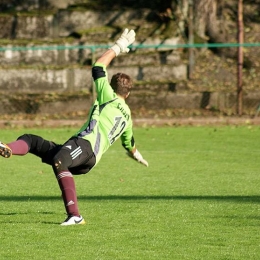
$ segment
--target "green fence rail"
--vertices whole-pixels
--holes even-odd
[[[156,49],[165,48],[171,49],[182,48],[217,48],[238,47],[260,47],[260,43],[241,43],[243,44],[235,43],[199,43],[197,44],[154,44],[148,45],[150,44],[144,44],[132,45],[131,48],[136,49],[141,49],[152,48]],[[62,45],[55,45],[53,46],[27,46],[5,47],[0,47],[0,51],[2,52],[7,51],[13,51],[44,50],[63,50],[84,49],[91,49],[89,50],[94,51],[97,49],[105,49],[110,47],[110,45],[74,45],[70,46]]]

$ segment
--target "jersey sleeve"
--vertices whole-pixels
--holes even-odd
[[[106,66],[100,63],[95,63],[92,68],[92,76],[94,80],[95,84],[96,91],[97,95],[97,99],[100,105],[114,98],[114,92],[111,86],[110,85],[108,80]]]
[[[133,135],[132,124],[132,119],[128,126],[126,130],[123,133],[120,138],[121,138],[121,142],[123,147],[128,151],[132,151],[134,149],[135,145],[135,143]]]

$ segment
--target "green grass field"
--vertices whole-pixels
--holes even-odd
[[[260,203],[259,154],[260,126],[223,127],[192,127],[139,128],[135,129],[135,137],[139,150],[149,162],[148,168],[127,157],[119,142],[115,143],[105,155],[99,165],[90,174],[75,177],[81,213],[87,221],[87,225],[63,227],[58,224],[66,218],[58,187],[50,166],[42,164],[39,159],[31,155],[23,157],[14,156],[9,159],[0,158],[1,163],[0,180],[0,259],[45,259],[53,259],[122,260],[127,259],[136,260],[141,259],[148,260],[171,259],[175,260],[196,259],[222,260],[259,259],[260,253]],[[8,142],[25,132],[34,133],[58,142],[64,142],[76,129],[36,129],[0,130],[0,140]]]

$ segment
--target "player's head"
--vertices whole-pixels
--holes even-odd
[[[127,98],[130,93],[131,89],[133,86],[133,82],[131,78],[127,74],[121,73],[117,73],[112,76],[110,84],[113,89],[117,95],[119,95],[124,98]]]

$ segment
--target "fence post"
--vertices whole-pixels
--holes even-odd
[[[189,39],[189,44],[192,45],[194,44],[194,39],[193,18],[193,0],[189,0],[189,6],[188,10],[189,16],[188,14],[189,28],[189,34],[188,41]],[[192,74],[194,66],[194,49],[190,47],[189,50],[189,61],[188,74],[188,78],[191,79],[192,79]]]
[[[243,81],[242,77],[243,69],[243,45],[242,47],[244,35],[243,30],[244,32],[243,23],[243,0],[239,0],[238,3],[238,41],[239,45],[238,50],[237,72],[237,113],[240,117],[242,115],[243,111],[243,103],[242,99],[243,91]]]

